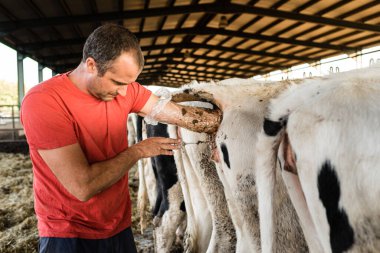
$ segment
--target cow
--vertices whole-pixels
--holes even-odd
[[[148,197],[152,210],[154,229],[154,244],[155,252],[161,253],[172,252],[181,252],[183,232],[186,226],[186,212],[180,185],[178,181],[176,165],[172,156],[167,156],[161,155],[150,158],[142,159],[139,165],[139,202],[138,204],[140,211],[141,224],[142,230],[146,225],[144,218],[144,213],[146,209],[146,198]],[[159,123],[156,125],[143,124],[143,118],[138,116],[136,121],[137,135],[138,142],[145,138],[158,137],[168,137],[167,125]],[[154,193],[149,196],[150,190]],[[151,188],[155,186],[155,189]]]
[[[260,252],[261,248],[265,249],[266,242],[260,242],[261,237],[268,239],[266,235],[261,235],[260,226],[267,221],[259,218],[265,215],[260,213],[258,199],[258,185],[272,178],[260,178],[262,182],[258,182],[256,175],[258,169],[255,165],[256,161],[261,154],[254,153],[258,137],[260,133],[270,99],[283,91],[291,84],[285,81],[281,86],[274,86],[270,83],[263,84],[251,79],[228,79],[217,83],[199,83],[195,82],[182,88],[182,93],[173,97],[173,101],[198,100],[208,101],[219,107],[223,112],[223,119],[216,135],[216,143],[215,162],[218,175],[223,185],[225,195],[237,237],[236,252]],[[307,252],[307,246],[295,211],[288,195],[284,183],[280,180],[281,174],[276,174],[277,182],[274,189],[274,222],[277,226],[274,235],[274,245],[270,250],[274,252]]]
[[[378,129],[380,125],[380,65],[370,68],[332,75],[324,78],[304,81],[301,85],[295,85],[271,100],[258,144],[262,149],[260,160],[257,165],[262,175],[275,175],[276,170],[277,156],[283,169],[288,175],[284,178],[299,215],[310,248],[316,248],[315,252],[380,252],[380,144],[380,133]],[[267,202],[275,202],[269,198],[275,198],[271,192],[275,182],[271,181],[263,190]],[[266,205],[262,210],[270,213],[274,206]]]
[[[153,171],[150,158],[144,158],[137,161],[138,171],[138,175],[139,181],[137,203],[137,207],[139,211],[140,223],[140,230],[142,234],[147,227],[147,219],[146,214],[148,210],[148,206],[152,207],[156,204],[157,192],[156,179]],[[130,121],[128,121],[128,131],[133,128],[132,132],[136,132],[134,136],[135,140],[130,142],[137,143],[147,138],[145,125],[143,125],[143,117],[139,116],[136,114],[130,114],[129,117]]]
[[[179,181],[178,183],[177,168],[173,156],[160,155],[151,158],[152,168],[154,172],[157,183],[157,197],[153,212],[154,218],[153,222],[155,226],[154,234],[155,238],[155,248],[156,252],[172,252],[180,250],[181,245],[176,245],[177,242],[182,242],[182,240],[176,240],[177,230],[182,224],[185,220],[186,211],[181,188]],[[156,137],[169,137],[166,124],[159,123],[155,125],[146,124],[147,138]]]
[[[220,181],[215,168],[215,164],[211,160],[211,149],[210,144],[212,140],[207,134],[194,132],[174,126],[169,126],[170,138],[182,138],[182,150],[174,151],[174,155],[176,162],[187,211],[187,227],[184,246],[184,252],[197,252],[201,253],[206,252],[235,252],[236,242],[236,237],[234,227],[229,212],[223,190],[223,186]],[[185,105],[198,106],[209,108],[213,105],[203,103],[193,102]],[[181,113],[185,114],[188,112],[184,111]]]

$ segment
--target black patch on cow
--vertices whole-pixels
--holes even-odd
[[[186,212],[186,208],[185,203],[183,200],[180,205],[180,210],[184,212]]]
[[[225,143],[221,143],[221,150],[223,154],[223,157],[224,161],[228,167],[229,168],[230,168],[230,164],[228,151],[226,146]]]
[[[334,168],[328,159],[322,166],[321,170],[318,176],[318,183],[319,197],[323,204],[326,210],[326,214],[327,218],[330,228],[330,242],[333,253],[338,253],[346,251],[351,248],[354,243],[354,232],[349,222],[348,217],[344,209],[339,207],[338,205],[340,197],[340,184],[336,172]]]
[[[170,188],[178,182],[177,170],[173,156],[160,155],[151,158],[153,170],[156,178],[157,193],[157,197],[153,213],[154,216],[162,217],[165,212],[169,209],[169,205],[168,192]],[[155,126],[147,124],[147,137],[169,137],[167,130],[167,125],[159,123]]]
[[[138,115],[137,118],[136,122],[137,136],[137,141],[140,142],[142,141],[142,129],[143,121],[143,117],[142,117]]]
[[[283,125],[282,122],[278,122],[272,121],[266,118],[264,120],[263,128],[265,133],[270,136],[274,136],[278,134],[278,132],[282,129]]]
[[[182,108],[182,110],[181,111],[183,116],[187,113],[186,109]]]
[[[156,187],[156,193],[157,191],[156,201],[154,206],[152,210],[153,216],[157,216],[159,212],[161,204],[163,200],[163,196],[160,185],[157,182]],[[152,168],[154,175],[157,181],[158,176],[157,169],[157,167],[154,158],[151,158]]]

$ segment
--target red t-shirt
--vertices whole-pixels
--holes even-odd
[[[34,192],[34,206],[38,221],[39,237],[75,237],[93,239],[108,238],[131,226],[131,205],[128,187],[128,173],[111,187],[96,195],[86,202],[79,201],[63,187],[38,153],[37,149],[52,149],[69,145],[79,143],[89,163],[93,163],[106,160],[114,157],[128,147],[127,134],[127,117],[129,112],[139,112],[145,104],[152,93],[137,83],[129,84],[126,97],[118,95],[114,100],[106,102],[98,99],[81,91],[71,82],[66,73],[54,77],[32,88],[24,98],[21,110],[21,118],[30,149],[30,156],[33,164],[34,180],[33,184]]]

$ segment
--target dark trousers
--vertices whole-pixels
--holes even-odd
[[[43,237],[40,238],[39,243],[39,253],[138,253],[135,245],[134,238],[130,227],[114,236],[106,239],[92,239],[70,238]]]

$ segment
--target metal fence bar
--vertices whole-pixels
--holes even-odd
[[[0,119],[1,117],[0,126],[0,143],[5,142],[21,142],[25,141],[22,134],[19,133],[23,131],[23,129],[21,125],[20,126],[19,113],[19,106],[17,105],[11,105],[7,104],[5,105],[0,105]]]
[[[12,138],[13,136],[13,142],[16,138],[16,135],[14,134],[16,134],[14,130],[15,128],[14,112],[14,107],[13,106],[11,107],[12,113],[12,123],[13,133]]]

